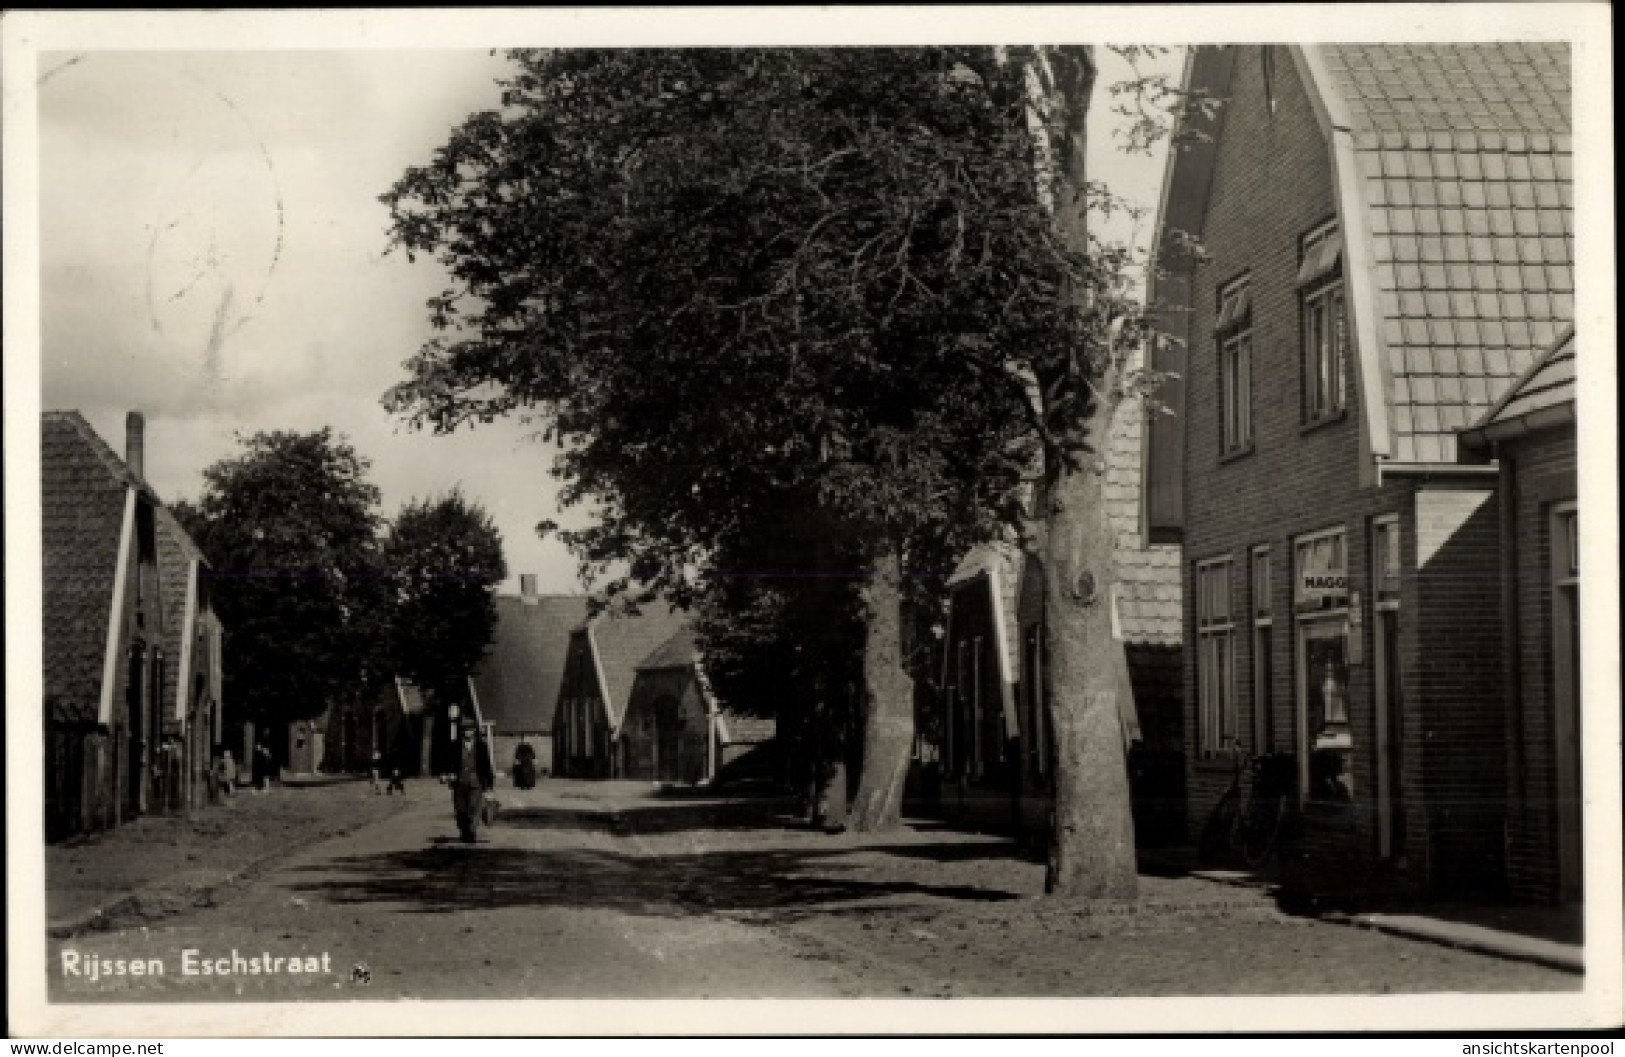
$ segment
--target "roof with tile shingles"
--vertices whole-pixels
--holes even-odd
[[[96,723],[127,490],[134,486],[151,496],[77,411],[47,411],[41,415],[42,621],[44,693],[52,722]]]
[[[206,562],[199,548],[167,508],[159,507],[155,513],[158,560],[165,627],[163,644],[164,678],[164,713],[166,721],[173,722],[184,717],[176,716],[182,685],[179,668],[183,644],[187,635],[195,630],[184,627],[192,561]]]
[[[1569,47],[1565,44],[1521,42],[1492,44],[1318,45],[1332,90],[1347,104],[1377,274],[1381,339],[1385,345],[1395,462],[1454,462],[1457,432],[1478,419],[1574,317],[1572,166]]]
[[[720,720],[722,741],[727,744],[755,744],[771,739],[777,733],[775,720],[748,716],[718,704],[703,677],[702,656],[692,627],[686,624],[667,639],[636,666],[636,673],[676,669],[691,671],[699,682],[702,693],[709,704],[715,706]]]
[[[1544,356],[1537,360],[1500,400],[1462,434],[1462,442],[1470,447],[1481,447],[1492,441],[1518,436],[1533,430],[1574,421],[1576,344],[1574,331],[1571,327],[1562,334]]]
[[[587,599],[583,596],[550,595],[536,596],[533,602],[517,595],[496,597],[497,621],[492,641],[472,676],[483,720],[495,723],[498,734],[550,733],[572,629],[580,626],[587,614]]]
[[[581,629],[588,635],[605,685],[600,688],[605,697],[604,704],[611,728],[619,729],[639,664],[678,631],[688,619],[685,613],[669,609],[664,603],[657,601],[643,605],[638,615],[604,614],[594,618]]]

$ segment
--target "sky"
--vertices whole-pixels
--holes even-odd
[[[413,431],[382,408],[380,396],[404,375],[402,364],[430,334],[424,302],[444,286],[437,264],[388,251],[388,210],[377,200],[410,165],[426,162],[461,117],[494,104],[507,61],[487,50],[350,50],[308,51],[43,51],[38,64],[41,409],[77,408],[115,449],[122,452],[126,411],[146,414],[145,476],[165,500],[198,497],[205,467],[238,451],[238,434],[334,427],[368,460],[388,517],[408,501],[460,489],[490,512],[503,536],[512,591],[520,573],[537,573],[543,592],[579,593],[576,562],[556,540],[540,540],[533,527],[544,518],[579,527],[588,515],[557,508],[550,452],[529,426],[506,420],[445,437]],[[1115,119],[1104,86],[1125,73],[1120,60],[1105,50],[1089,136],[1092,172],[1132,202],[1154,208],[1162,177],[1162,158],[1125,155],[1114,140]],[[1150,216],[1114,233],[1122,238],[1149,236]],[[1177,75],[1178,53],[1159,61]]]

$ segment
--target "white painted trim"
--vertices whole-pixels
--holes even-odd
[[[471,675],[464,677],[467,683],[471,704],[475,714],[476,722],[482,729],[484,725],[483,714],[480,706],[478,693]]]
[[[611,692],[602,665],[592,623],[585,628],[588,650],[591,657],[600,693],[599,698],[609,724],[609,739],[612,744],[619,735],[621,724],[620,720],[624,720],[624,710],[619,720],[615,719],[612,711]]]
[[[186,720],[192,682],[190,668],[196,631],[199,561],[194,558],[188,562],[186,597],[181,633],[181,644],[178,664],[175,718],[184,725]]]
[[[1353,143],[1352,120],[1346,101],[1334,89],[1321,55],[1315,46],[1293,45],[1290,50],[1330,149],[1338,217],[1344,233],[1344,280],[1348,295],[1357,375],[1355,384],[1360,396],[1361,447],[1360,474],[1362,486],[1379,486],[1381,476],[1378,463],[1391,457],[1393,449],[1388,400],[1390,388],[1386,349],[1378,322],[1380,311],[1366,204]]]
[[[120,532],[119,545],[104,653],[104,663],[98,710],[98,722],[111,727],[113,719],[114,685],[116,681],[121,643],[121,630],[124,618],[126,587],[131,553],[135,546],[135,518],[137,498],[136,488],[127,488]]]

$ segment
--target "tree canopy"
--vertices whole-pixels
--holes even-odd
[[[389,592],[389,655],[394,671],[443,699],[463,697],[465,682],[491,641],[497,618],[493,589],[507,575],[500,534],[488,513],[454,489],[444,496],[407,503],[393,522],[381,549]]]
[[[195,505],[177,504],[176,512],[209,561],[214,603],[224,628],[224,699],[236,715],[259,722],[284,722],[320,716],[335,695],[353,689],[378,651],[382,595],[377,540],[379,492],[366,478],[369,463],[344,439],[325,428],[311,433],[263,432],[240,439],[242,452],[205,469],[203,494]]]
[[[566,537],[591,574],[625,560],[629,572],[606,587],[694,601],[700,573],[730,553],[758,553],[753,537],[791,497],[811,496],[838,554],[848,545],[864,584],[865,676],[870,704],[908,697],[896,600],[924,551],[950,552],[1020,520],[1016,486],[1042,464],[1051,579],[1052,611],[1073,599],[1097,616],[1110,579],[1110,537],[1078,519],[1099,506],[1096,488],[1078,483],[1100,474],[1112,411],[1145,381],[1124,368],[1143,326],[1118,251],[1089,241],[1082,126],[1095,71],[1087,48],[912,47],[848,49],[595,49],[517,52],[498,108],[470,116],[427,165],[410,169],[385,196],[397,245],[440,260],[454,284],[428,306],[438,334],[417,353],[386,405],[437,431],[514,412],[538,415],[562,452],[554,466],[567,503],[592,502],[599,521]],[[1057,723],[1064,743],[1120,749],[1114,699],[1100,695],[1087,666],[1059,661],[1068,708],[1089,721]],[[905,760],[912,736],[884,722],[888,756]],[[1127,820],[1126,785],[1102,789],[1123,802],[1111,818]],[[1103,638],[1079,623],[1061,638]]]

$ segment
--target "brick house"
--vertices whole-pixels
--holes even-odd
[[[625,744],[622,738],[622,726],[639,664],[683,627],[686,617],[654,602],[635,615],[601,614],[571,630],[554,716],[553,737],[553,771],[556,776],[574,778],[621,778],[625,771]]]
[[[1500,562],[1495,467],[1458,462],[1457,432],[1479,418],[1573,318],[1572,219],[1568,52],[1563,44],[1232,46],[1193,49],[1184,82],[1228,100],[1214,115],[1196,119],[1201,137],[1170,153],[1157,234],[1158,271],[1151,294],[1175,340],[1158,344],[1152,366],[1181,376],[1162,396],[1175,412],[1148,426],[1147,540],[1183,545],[1187,789],[1193,838],[1235,772],[1235,750],[1291,752],[1296,759],[1300,831],[1288,873],[1309,886],[1450,893],[1504,885],[1507,782],[1501,585],[1486,571]]]
[[[500,769],[511,764],[521,739],[535,748],[538,773],[550,774],[554,762],[553,743],[554,717],[572,629],[579,627],[587,617],[587,600],[584,596],[540,595],[535,575],[522,574],[520,594],[496,596],[497,620],[493,639],[472,677],[472,694],[484,722],[490,726],[495,764]]]
[[[46,834],[49,840],[106,828],[161,807],[167,631],[157,529],[160,501],[143,479],[144,418],[136,411],[127,416],[127,460],[120,460],[77,411],[48,411],[41,415],[42,611]]]
[[[1032,524],[1025,542],[992,543],[971,550],[949,577],[942,682],[946,719],[939,748],[944,808],[954,817],[1041,832],[1048,825],[1051,785],[1047,712],[1042,693],[1044,604],[1036,534],[1042,525]],[[1181,838],[1184,818],[1179,579],[1178,547],[1142,545],[1139,525],[1142,472],[1142,405],[1125,401],[1114,419],[1105,491],[1116,536],[1114,612],[1129,664],[1132,694],[1123,695],[1124,725],[1131,745],[1129,761],[1137,838],[1141,843],[1160,843]]]
[[[738,772],[751,766],[744,758],[759,751],[774,737],[775,721],[745,716],[723,707],[713,693],[703,671],[702,658],[691,628],[684,626],[637,664],[621,729],[623,777],[638,780],[697,784],[710,782],[731,769]]]
[[[1570,328],[1502,398],[1461,435],[1462,458],[1492,457],[1499,466],[1502,612],[1512,615],[1503,625],[1504,691],[1508,735],[1507,874],[1513,894],[1539,901],[1578,901],[1582,895],[1580,642],[1577,435],[1575,412],[1575,335]]]

